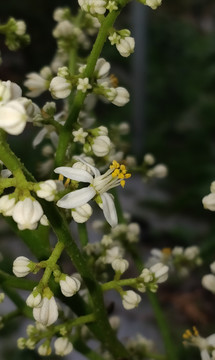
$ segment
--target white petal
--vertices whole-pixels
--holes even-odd
[[[111,195],[107,193],[103,193],[101,196],[101,198],[103,202],[103,212],[106,219],[109,224],[113,227],[117,226],[118,220],[117,214],[114,202]]]
[[[61,199],[57,202],[57,206],[64,208],[71,209],[78,207],[79,207],[85,204],[95,196],[96,192],[93,187],[89,186],[84,188],[83,188],[70,193],[66,195]]]
[[[90,174],[86,171],[82,169],[80,169],[69,167],[59,167],[55,169],[54,172],[58,174],[61,174],[67,178],[78,181],[83,182],[92,183],[93,179],[92,175]]]
[[[45,136],[48,132],[49,131],[45,128],[41,129],[43,130],[40,130],[36,136],[33,141],[33,146],[34,148],[41,143]]]

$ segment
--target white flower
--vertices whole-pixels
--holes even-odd
[[[29,265],[31,262],[28,258],[23,256],[20,256],[16,258],[13,263],[13,273],[18,277],[24,277],[30,273],[31,271],[31,267],[30,269]]]
[[[65,356],[72,352],[73,348],[73,347],[72,343],[68,340],[69,339],[64,337],[60,337],[54,342],[54,346],[56,355]]]
[[[79,128],[79,130],[75,131],[72,132],[72,133],[74,137],[73,141],[75,142],[79,142],[83,144],[85,143],[85,139],[88,135],[88,132],[86,132],[82,129],[84,128]]]
[[[152,177],[158,178],[162,178],[166,177],[168,173],[168,169],[167,169],[166,165],[162,164],[158,164],[151,169],[147,172],[147,176]]]
[[[53,17],[53,19],[58,22],[61,22],[63,20],[65,13],[65,9],[63,8],[59,8],[61,7],[57,8],[54,10]]]
[[[48,90],[49,84],[52,74],[51,70],[50,68],[46,66],[47,67],[42,68],[39,74],[35,72],[34,72],[27,74],[27,80],[25,80],[24,84],[30,91],[26,94],[31,97],[36,97],[43,93],[44,91]]]
[[[77,90],[79,90],[83,92],[84,93],[89,89],[93,88],[92,87],[89,83],[89,78],[79,78],[78,81]]]
[[[35,307],[33,310],[33,313],[34,319],[40,323],[41,323],[46,326],[50,326],[52,324],[57,320],[58,316],[58,310],[56,302],[54,296],[50,297],[52,298],[47,298],[45,295],[42,300],[39,307]]]
[[[148,283],[152,281],[153,280],[153,276],[151,271],[149,269],[145,268],[144,268],[141,273],[140,275],[140,279],[141,278],[143,279],[145,283]]]
[[[92,214],[92,208],[89,204],[85,204],[72,210],[71,214],[75,222],[79,223],[83,223],[87,221]]]
[[[17,100],[13,100],[8,102],[0,107],[0,128],[1,128],[8,133],[12,135],[18,135],[22,133],[26,125],[27,119],[28,118],[25,110],[24,106],[20,104]]]
[[[42,299],[42,297],[40,293],[36,292],[35,293],[34,295],[34,290],[28,297],[26,300],[26,304],[30,307],[32,307],[32,308],[40,306]]]
[[[78,0],[78,2],[83,11],[89,12],[93,15],[94,14],[101,14],[101,15],[105,13],[106,11],[106,1],[104,0]]]
[[[211,274],[206,274],[208,275],[203,276],[202,281],[202,286],[213,293],[215,293],[215,275]]]
[[[71,36],[74,32],[74,25],[68,20],[62,20],[64,21],[60,21],[54,29],[52,33],[55,38],[63,37],[66,38]]]
[[[149,6],[150,7],[154,10],[159,6],[161,5],[162,0],[144,0],[145,5]]]
[[[38,354],[41,356],[49,356],[51,354],[52,350],[50,346],[50,344],[49,346],[46,342],[44,343],[38,347]]]
[[[98,136],[93,140],[92,149],[94,154],[99,157],[103,157],[105,156],[109,153],[111,146],[111,142],[109,137],[107,136],[105,136],[101,135],[103,136]]]
[[[141,299],[140,295],[139,295],[133,291],[132,290],[127,290],[123,296],[122,301],[123,307],[127,310],[133,309],[133,308],[137,307]]]
[[[106,251],[105,259],[105,263],[109,264],[113,263],[113,261],[117,259],[121,259],[123,255],[124,252],[122,248],[118,246],[115,246],[111,248]]]
[[[108,37],[109,41],[110,41],[111,45],[114,45],[119,43],[121,38],[119,34],[116,33],[118,32],[114,32],[113,34]]]
[[[191,247],[187,247],[184,251],[184,255],[187,260],[193,260],[198,256],[200,251],[199,252],[199,247],[195,246],[189,246]]]
[[[13,211],[16,201],[16,200],[13,196],[11,199],[9,195],[5,195],[0,198],[0,213],[1,213],[5,216],[12,216]]]
[[[108,62],[103,58],[99,58],[97,61],[94,72],[95,72],[96,76],[98,76],[96,77],[100,79],[102,78],[106,78],[108,76],[110,69],[110,63]]]
[[[13,214],[12,214],[14,221],[18,224],[18,228],[21,230],[27,229],[34,230],[37,226],[38,221],[39,221],[43,214],[43,211],[41,206],[38,201],[34,200],[30,198],[26,198],[22,201],[18,201],[15,206],[13,210]]]
[[[78,159],[88,166],[92,171],[94,176],[85,170],[81,169],[66,167],[61,167],[54,169],[55,172],[73,180],[89,183],[90,185],[81,189],[76,190],[66,195],[61,199],[57,203],[58,206],[63,208],[70,209],[76,208],[81,206],[85,204],[96,196],[97,198],[99,195],[99,203],[102,207],[105,217],[107,221],[112,227],[116,226],[117,222],[117,215],[112,195],[108,194],[107,191],[121,184],[123,188],[125,184],[125,179],[129,178],[131,175],[127,173],[125,166],[118,164],[115,160],[105,174],[101,175],[98,169],[90,165],[80,158]]]
[[[128,269],[129,264],[127,260],[126,259],[122,259],[118,258],[114,260],[111,265],[115,272],[118,272],[122,274]]]
[[[144,161],[147,165],[153,165],[155,162],[155,158],[152,154],[148,153],[146,154],[145,155],[143,159]]]
[[[130,98],[129,92],[123,87],[118,87],[114,89],[116,92],[116,94],[114,98],[111,102],[115,105],[120,107],[123,106],[129,102]]]
[[[208,195],[203,198],[202,201],[204,208],[212,211],[215,211],[215,193],[212,193]]]
[[[167,265],[163,265],[162,263],[158,263],[149,268],[151,269],[150,270],[154,275],[157,283],[161,283],[167,280],[168,276],[168,272],[169,268]]]
[[[135,42],[134,38],[133,38],[129,36],[120,39],[119,43],[116,44],[116,47],[119,52],[121,56],[126,57],[127,57],[132,53],[134,52]]]
[[[43,198],[48,201],[52,201],[54,200],[57,189],[57,185],[55,181],[53,180],[48,180],[39,184],[40,189],[36,191],[38,197]]]
[[[69,96],[71,92],[72,86],[71,82],[62,77],[58,76],[55,76],[50,83],[49,90],[50,91],[53,98],[58,99],[63,99]]]
[[[16,29],[15,33],[20,36],[24,35],[26,31],[26,25],[24,21],[20,20],[18,21],[16,21]]]
[[[0,103],[1,105],[6,103],[10,100],[13,100],[18,98],[21,97],[22,93],[22,91],[20,87],[15,83],[14,83],[9,80],[7,81],[0,81]]]
[[[76,277],[72,276],[71,277],[67,275],[63,274],[59,283],[60,284],[61,292],[62,292],[64,296],[69,297],[73,296],[80,288],[81,284],[79,280]]]

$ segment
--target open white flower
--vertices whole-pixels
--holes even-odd
[[[103,209],[104,215],[107,221],[112,227],[116,226],[118,221],[115,207],[112,195],[106,192],[111,189],[120,185],[124,187],[125,183],[125,179],[129,178],[132,174],[128,174],[126,169],[124,165],[121,165],[114,160],[112,164],[108,170],[102,175],[100,173],[98,169],[90,165],[80,158],[77,159],[87,165],[91,170],[94,176],[93,176],[87,171],[82,169],[71,167],[59,167],[55,169],[55,173],[61,174],[66,177],[73,180],[83,182],[89,183],[90,185],[81,189],[79,189],[69,193],[57,202],[57,206],[67,209],[71,209],[79,207],[85,204],[89,201],[95,197],[98,204]]]
[[[17,100],[13,100],[8,102],[0,107],[0,128],[7,132],[9,134],[14,135],[18,135],[22,133],[26,125],[27,120],[28,118],[24,106],[20,104]]]

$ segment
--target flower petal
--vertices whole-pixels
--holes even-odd
[[[79,156],[74,156],[74,159],[79,161],[88,166],[92,171],[95,177],[99,176],[101,175],[99,170],[95,167],[91,165],[81,157]]]
[[[115,205],[113,199],[111,195],[107,193],[103,193],[101,196],[101,197],[103,204],[103,212],[106,219],[109,224],[113,227],[115,227],[118,223],[118,219],[116,210]]]
[[[68,167],[59,167],[55,169],[54,172],[58,174],[61,174],[67,178],[78,181],[83,182],[92,183],[93,179],[92,175],[88,172],[85,170],[76,168]]]
[[[61,199],[57,202],[57,206],[68,209],[72,209],[78,207],[79,207],[85,204],[95,196],[96,192],[93,187],[89,186],[78,190],[73,191],[66,195]]]

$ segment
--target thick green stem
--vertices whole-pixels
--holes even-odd
[[[83,247],[87,245],[88,243],[88,236],[87,231],[86,224],[80,224],[82,223],[78,224],[78,230],[80,242],[82,246]]]
[[[55,163],[56,167],[63,164],[66,151],[70,138],[74,123],[77,119],[80,111],[83,105],[87,93],[83,93],[82,91],[78,91],[74,99],[73,105],[72,105],[67,119],[63,129],[62,130],[59,139],[58,150],[57,148]],[[101,26],[97,37],[90,55],[87,62],[86,68],[83,75],[84,79],[86,77],[91,78],[97,61],[99,57],[110,30],[121,11],[121,10],[111,12],[105,17],[103,22]],[[128,0],[123,0],[121,5],[122,7],[127,4]]]

